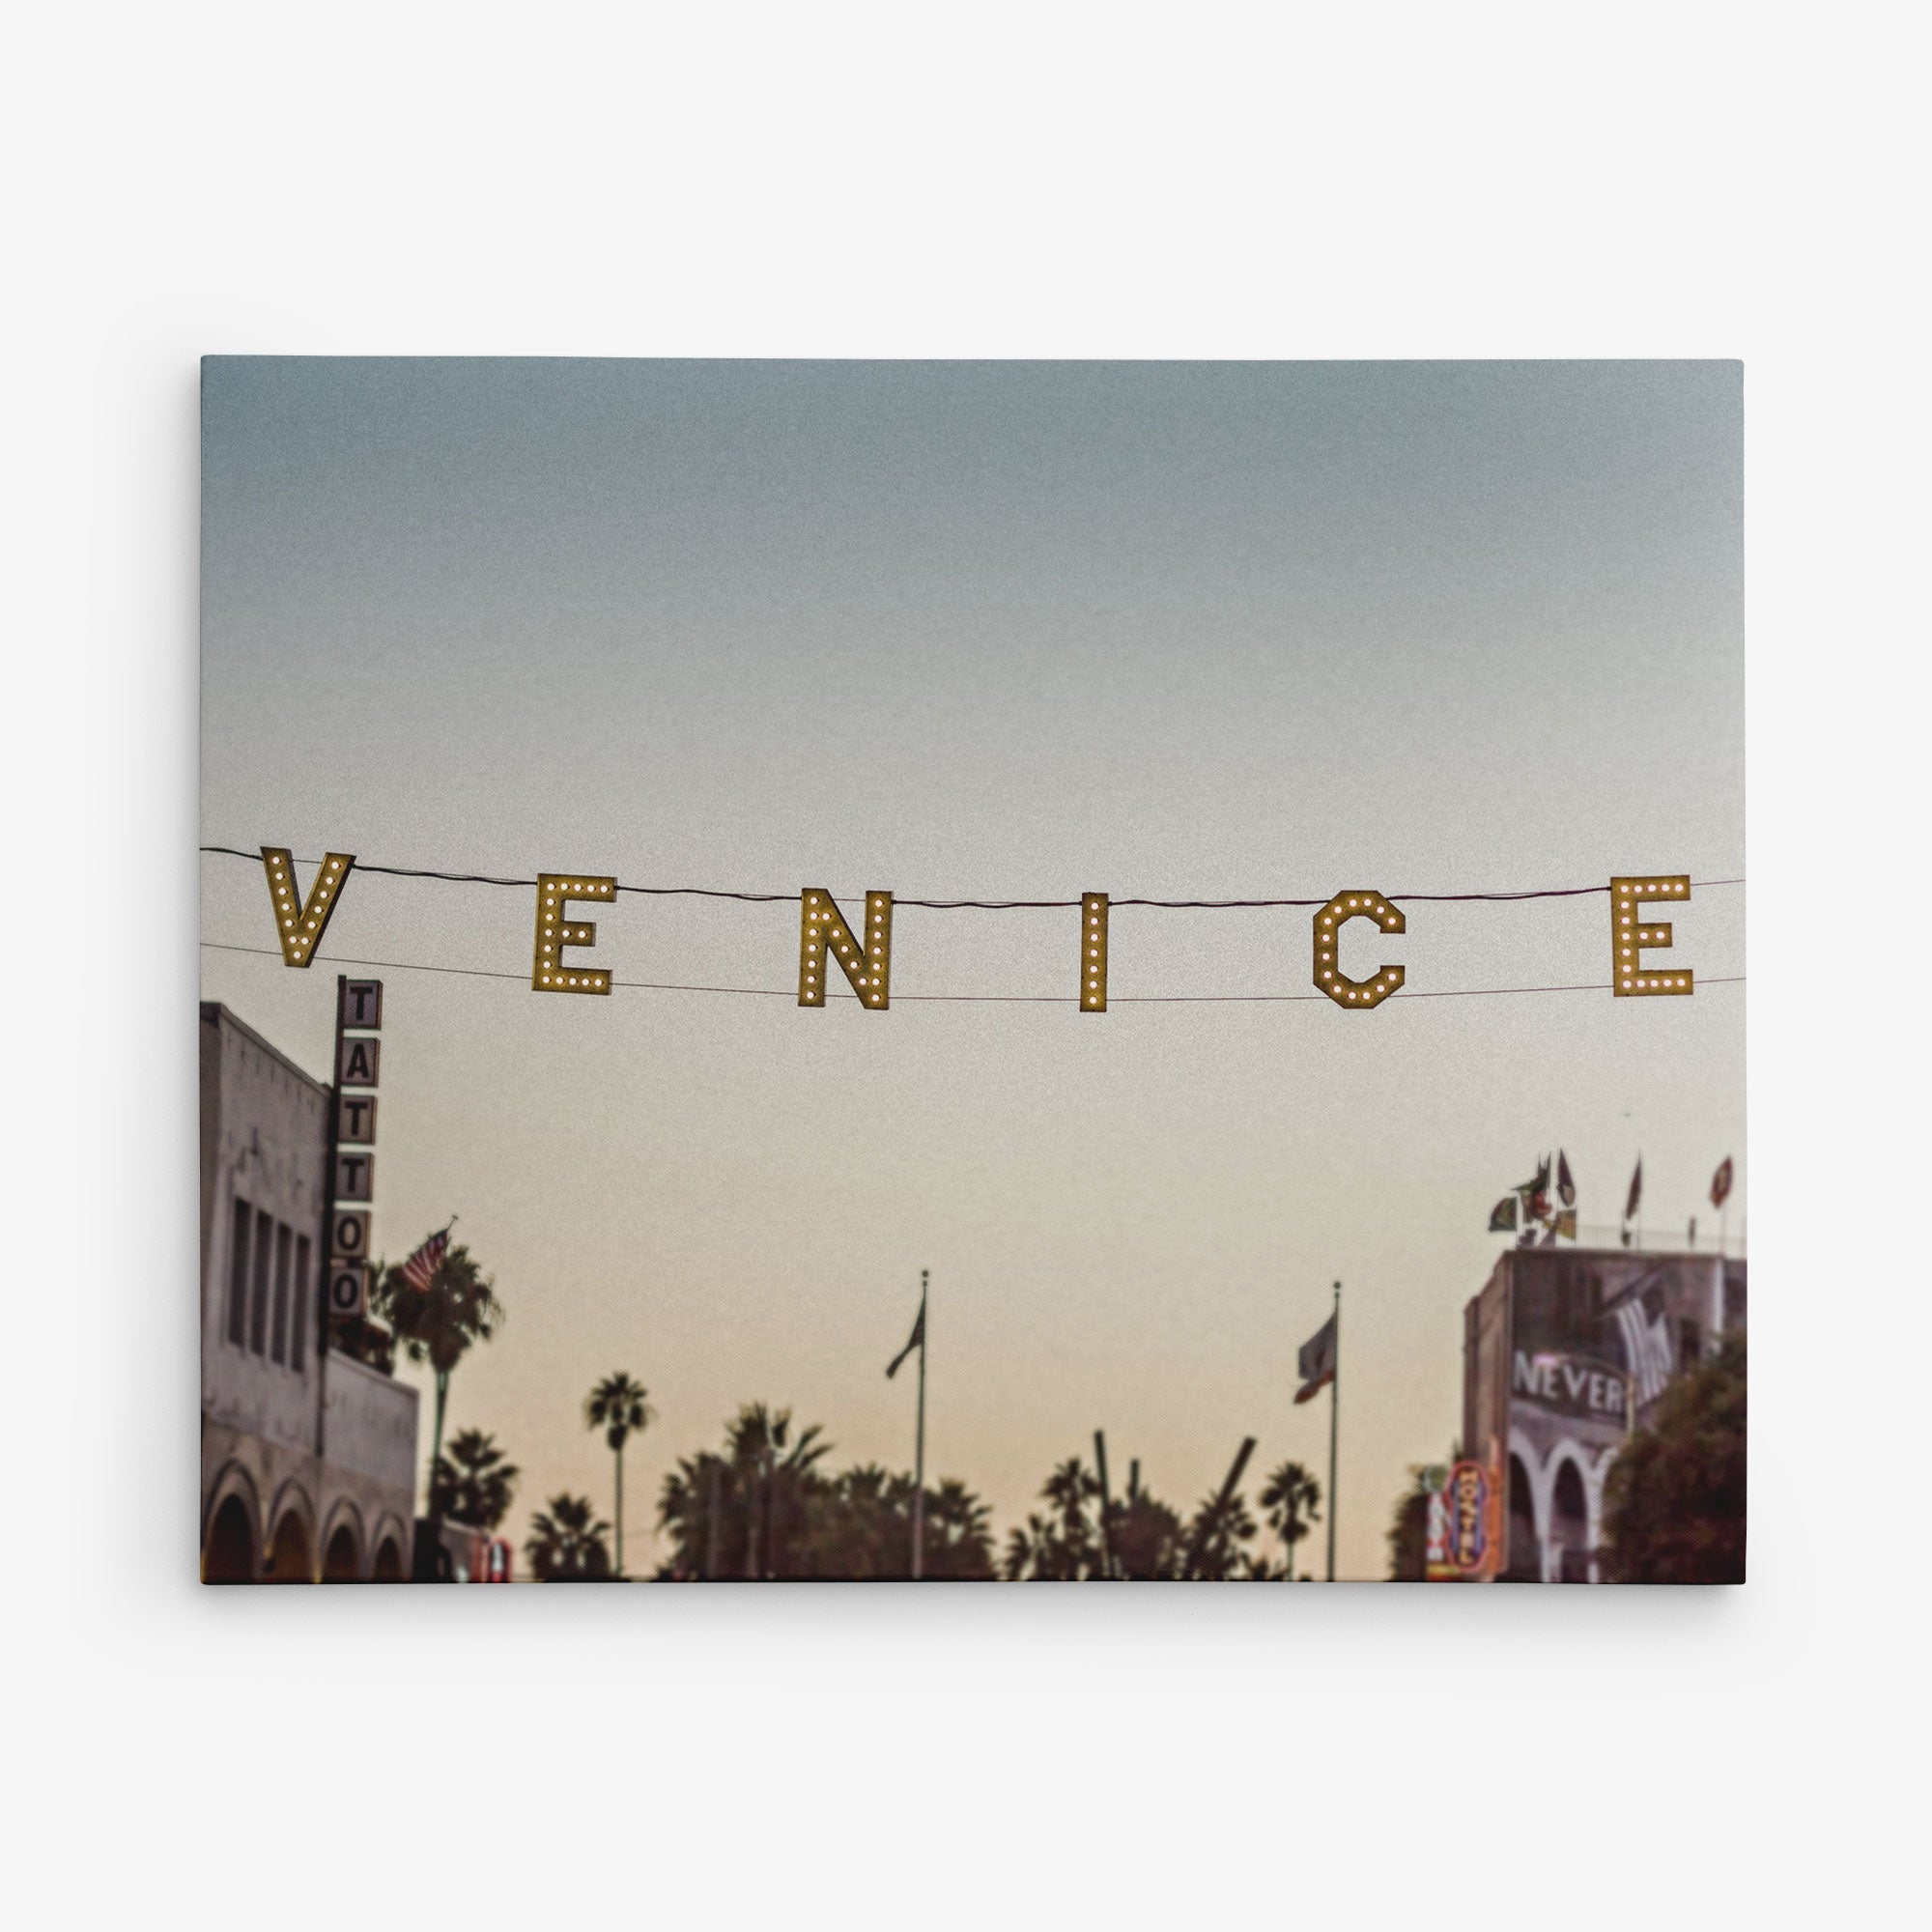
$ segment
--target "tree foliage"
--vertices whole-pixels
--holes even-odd
[[[815,1425],[794,1433],[790,1412],[753,1403],[728,1425],[722,1453],[703,1452],[681,1460],[664,1480],[658,1524],[670,1534],[674,1549],[659,1575],[668,1578],[747,1578],[889,1579],[910,1577],[914,1478],[867,1464],[831,1476],[817,1466],[831,1450]],[[922,1570],[927,1578],[988,1578],[993,1575],[988,1510],[962,1484],[951,1478],[925,1490]]]
[[[1409,1465],[1410,1486],[1396,1498],[1386,1538],[1389,1551],[1389,1580],[1420,1582],[1426,1580],[1428,1519],[1430,1492],[1426,1483],[1424,1465]]]
[[[609,1581],[613,1574],[608,1539],[611,1525],[595,1519],[590,1499],[562,1493],[551,1498],[546,1510],[535,1514],[525,1548],[537,1580],[549,1582]]]
[[[1274,1579],[1286,1575],[1241,1547],[1257,1535],[1257,1526],[1238,1490],[1206,1497],[1188,1520],[1134,1482],[1124,1498],[1104,1499],[1098,1474],[1074,1457],[1056,1466],[1039,1492],[1049,1509],[1030,1514],[1024,1525],[1009,1532],[1002,1563],[1009,1580],[1186,1580]]]
[[[646,1403],[647,1391],[627,1373],[619,1371],[601,1379],[585,1399],[584,1409],[586,1428],[604,1430],[607,1445],[614,1452],[620,1452],[631,1434],[641,1433],[657,1412]]]
[[[1666,1388],[1652,1425],[1634,1434],[1612,1465],[1605,1486],[1603,1567],[1614,1581],[1660,1583],[1743,1582],[1746,1572],[1747,1349],[1743,1336],[1727,1338],[1719,1353]]]
[[[504,1321],[504,1310],[494,1291],[494,1282],[484,1275],[466,1246],[454,1243],[445,1252],[425,1291],[415,1290],[403,1279],[400,1264],[378,1264],[370,1298],[371,1314],[387,1323],[411,1361],[428,1364],[436,1376],[444,1381],[474,1343],[490,1340]]]
[[[437,1459],[432,1475],[429,1514],[493,1532],[509,1509],[520,1469],[507,1462],[490,1435],[472,1429],[460,1432],[449,1442],[446,1455]]]
[[[1296,1545],[1320,1520],[1321,1484],[1298,1462],[1289,1461],[1279,1465],[1268,1477],[1259,1497],[1269,1526],[1285,1546],[1284,1577],[1293,1579]]]

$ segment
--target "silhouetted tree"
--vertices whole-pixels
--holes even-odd
[[[913,1477],[867,1464],[829,1476],[817,1466],[830,1450],[816,1425],[793,1434],[790,1412],[746,1405],[727,1430],[723,1453],[683,1458],[667,1476],[660,1495],[659,1522],[670,1535],[674,1550],[659,1574],[667,1578],[730,1577],[853,1579],[909,1577]],[[990,1578],[993,1574],[987,1508],[961,1484],[948,1479],[925,1492],[923,1570],[927,1577]]]
[[[1651,1426],[1634,1433],[1610,1468],[1605,1491],[1604,1571],[1615,1581],[1662,1583],[1743,1582],[1746,1572],[1747,1349],[1743,1336],[1727,1338],[1719,1352],[1666,1388]]]
[[[648,1406],[645,1388],[624,1372],[615,1372],[596,1384],[585,1401],[584,1409],[587,1428],[603,1428],[615,1461],[615,1503],[614,1516],[617,1576],[623,1576],[623,1448],[630,1435],[643,1431],[656,1412]]]
[[[1293,1579],[1296,1544],[1320,1519],[1321,1485],[1297,1462],[1290,1461],[1278,1466],[1270,1475],[1259,1497],[1269,1524],[1285,1546],[1286,1559],[1282,1576],[1287,1579]]]
[[[605,1540],[611,1525],[595,1520],[590,1499],[562,1493],[551,1499],[546,1511],[535,1514],[525,1548],[537,1579],[549,1582],[573,1582],[611,1580],[611,1551]]]
[[[1093,1580],[1107,1577],[1110,1551],[1113,1576],[1130,1580],[1259,1578],[1271,1575],[1265,1563],[1239,1548],[1257,1532],[1240,1493],[1208,1496],[1185,1524],[1176,1511],[1138,1486],[1106,1507],[1104,1538],[1099,1476],[1075,1458],[1057,1465],[1040,1492],[1051,1512],[1030,1514],[1024,1525],[1009,1532],[1002,1571],[1009,1580]]]
[[[446,1249],[426,1290],[417,1291],[403,1279],[401,1264],[378,1264],[370,1297],[371,1314],[385,1321],[412,1362],[426,1363],[433,1369],[435,1402],[431,1470],[440,1459],[449,1377],[473,1343],[490,1340],[504,1319],[504,1310],[494,1292],[494,1282],[483,1275],[466,1246],[455,1244]]]
[[[1389,1579],[1401,1581],[1425,1581],[1429,1495],[1424,1465],[1409,1465],[1410,1486],[1396,1498],[1386,1538],[1389,1550]]]
[[[506,1462],[491,1435],[472,1429],[460,1432],[450,1441],[447,1456],[437,1459],[432,1474],[429,1514],[494,1532],[510,1506],[520,1469]]]

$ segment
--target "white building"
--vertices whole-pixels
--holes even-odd
[[[414,1495],[418,1398],[414,1390],[341,1352],[324,1352],[321,1297],[329,1092],[219,1005],[200,1007],[202,1474],[200,1534],[202,1576],[210,1581],[403,1580],[409,1570]]]

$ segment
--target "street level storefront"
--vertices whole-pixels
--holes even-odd
[[[209,1581],[404,1580],[410,1565],[417,1439],[417,1393],[376,1367],[324,1348],[325,1176],[328,1158],[330,1093],[222,1006],[200,1006],[202,1474],[200,1536],[202,1577]]]
[[[1668,1384],[1746,1328],[1747,1273],[1744,1259],[1714,1254],[1538,1246],[1502,1252],[1486,1286],[1464,1308],[1463,1454],[1481,1463],[1493,1485],[1492,1536],[1486,1576],[1502,1581],[1600,1582],[1605,1479],[1632,1431],[1648,1425]]]

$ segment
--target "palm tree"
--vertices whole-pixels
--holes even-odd
[[[1280,1465],[1268,1478],[1260,1499],[1270,1525],[1285,1544],[1287,1556],[1286,1579],[1293,1580],[1295,1545],[1320,1519],[1321,1485],[1297,1462],[1289,1461]]]
[[[450,1373],[474,1342],[490,1340],[504,1319],[504,1309],[494,1293],[494,1281],[485,1277],[466,1247],[458,1243],[447,1248],[426,1290],[418,1291],[404,1281],[401,1265],[379,1264],[371,1302],[374,1312],[387,1322],[412,1361],[429,1364],[434,1374],[435,1410],[431,1471],[440,1459]]]
[[[622,1457],[624,1444],[631,1433],[641,1433],[655,1414],[646,1401],[647,1391],[626,1372],[614,1372],[596,1384],[584,1403],[586,1428],[603,1428],[615,1460],[615,1516],[616,1576],[624,1575]]]
[[[833,1446],[818,1441],[822,1427],[812,1424],[791,1439],[791,1410],[771,1411],[761,1403],[744,1405],[727,1431],[728,1459],[739,1494],[747,1500],[746,1577],[774,1577],[783,1574],[780,1559],[781,1531],[802,1527],[806,1491],[810,1485],[812,1467]]]
[[[474,1429],[459,1432],[450,1442],[447,1457],[439,1457],[433,1466],[429,1513],[494,1532],[510,1506],[520,1469],[507,1462],[492,1436]]]
[[[550,1499],[547,1510],[532,1517],[531,1533],[525,1547],[535,1576],[542,1581],[609,1581],[611,1575],[611,1555],[604,1540],[611,1526],[595,1520],[590,1499],[562,1493]]]

